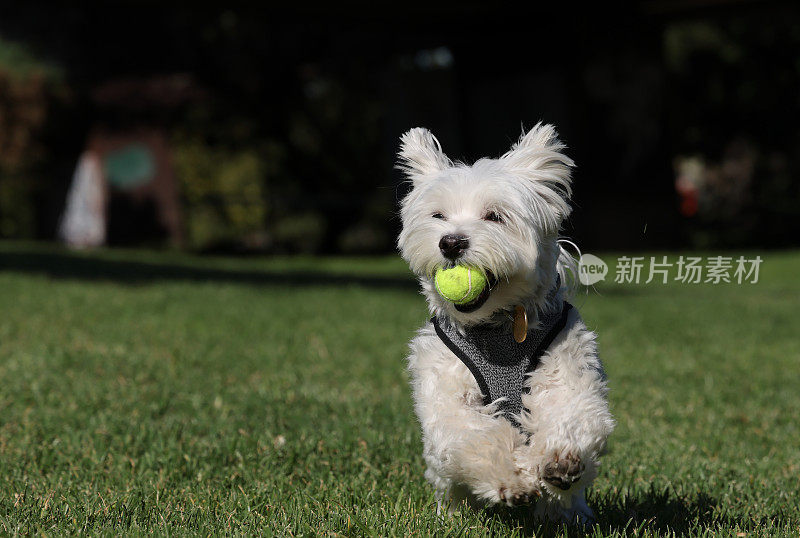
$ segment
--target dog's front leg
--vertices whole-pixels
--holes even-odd
[[[425,459],[428,466],[426,476],[436,487],[440,500],[446,504],[460,500],[458,494],[466,488],[477,502],[484,504],[504,503],[510,505],[525,504],[539,495],[537,477],[516,465],[514,451],[527,440],[525,436],[505,419],[493,416],[484,408],[480,391],[472,375],[466,367],[441,344],[436,336],[426,337],[424,331],[413,343],[409,362],[416,412],[422,427]]]
[[[522,416],[521,424],[531,435],[530,446],[519,449],[516,454],[518,465],[539,476],[544,493],[558,501],[562,507],[569,508],[597,475],[600,456],[614,425],[608,406],[606,382],[598,356],[593,334],[588,330],[574,313],[566,330],[559,336],[529,379],[530,393],[523,396],[523,402],[529,413]]]

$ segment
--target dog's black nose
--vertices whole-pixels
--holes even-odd
[[[469,247],[469,240],[467,236],[456,234],[447,234],[440,239],[439,246],[443,256],[451,260],[454,260],[461,256],[465,250]]]

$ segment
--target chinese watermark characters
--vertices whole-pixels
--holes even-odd
[[[622,284],[641,284],[678,282],[686,284],[718,284],[722,283],[755,284],[759,281],[759,272],[763,259],[757,255],[750,258],[743,256],[679,256],[675,261],[670,261],[667,255],[661,256],[622,256],[617,259],[614,282]],[[592,285],[606,278],[609,271],[608,265],[599,257],[589,254],[583,254],[579,261],[578,274],[580,282],[585,285]]]
[[[758,283],[760,266],[763,260],[759,255],[752,258],[724,256],[697,257],[693,256],[681,256],[674,262],[668,261],[668,256],[656,257],[631,257],[623,256],[617,259],[615,278],[616,283],[648,284],[654,281],[665,284],[671,280],[683,283],[692,284],[708,283],[713,284],[726,283]]]

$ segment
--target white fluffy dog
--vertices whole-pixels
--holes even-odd
[[[452,511],[460,501],[476,507],[505,503],[510,506],[529,504],[535,515],[558,520],[589,522],[593,516],[584,499],[584,490],[598,474],[599,459],[614,425],[606,399],[607,387],[594,336],[586,327],[575,309],[565,302],[567,269],[572,258],[558,244],[559,228],[570,212],[571,162],[553,126],[537,124],[499,159],[481,159],[471,166],[449,160],[430,131],[418,127],[402,135],[399,165],[414,186],[402,202],[402,231],[397,242],[402,255],[419,279],[433,318],[412,340],[408,360],[416,412],[422,427],[427,478],[436,489],[440,507]],[[482,267],[492,284],[468,305],[456,305],[440,297],[432,281],[435,270],[457,265]],[[522,336],[512,338],[512,330],[522,327]]]

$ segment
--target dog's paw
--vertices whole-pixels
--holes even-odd
[[[541,491],[537,488],[532,486],[524,487],[520,486],[514,487],[502,487],[498,490],[498,494],[500,501],[510,507],[522,506],[530,504],[541,496]]]
[[[568,454],[560,457],[557,455],[543,466],[541,475],[542,479],[551,485],[565,491],[570,489],[582,476],[585,469],[585,465],[578,456],[572,454]]]

